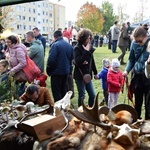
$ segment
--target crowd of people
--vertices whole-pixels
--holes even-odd
[[[145,119],[150,119],[149,94],[150,85],[149,68],[150,60],[148,48],[149,48],[149,38],[147,34],[147,29],[145,26],[141,26],[132,31],[128,21],[128,28],[126,23],[123,23],[121,29],[119,29],[117,20],[115,21],[109,32],[111,39],[111,44],[112,52],[116,53],[117,46],[121,49],[121,54],[116,58],[111,59],[105,58],[102,61],[102,68],[98,73],[94,58],[94,52],[98,46],[98,42],[100,39],[100,48],[103,44],[104,40],[103,36],[99,37],[98,34],[93,35],[92,31],[83,27],[78,30],[72,26],[68,31],[67,27],[63,30],[60,28],[53,33],[53,40],[51,44],[46,64],[44,66],[45,46],[46,40],[40,33],[38,28],[34,28],[33,30],[26,33],[25,43],[22,43],[17,35],[11,35],[1,40],[0,53],[0,72],[1,84],[5,81],[11,81],[8,79],[13,78],[17,93],[17,98],[25,102],[32,101],[36,104],[41,105],[48,104],[53,108],[54,103],[62,99],[69,90],[74,91],[74,80],[77,88],[78,96],[78,107],[82,106],[87,91],[88,97],[88,106],[92,107],[94,103],[95,95],[94,87],[92,82],[92,78],[102,80],[102,86],[104,99],[101,101],[111,108],[118,104],[119,94],[122,90],[125,80],[125,79],[132,69],[132,81],[133,91],[135,98],[135,110],[137,111],[138,117],[140,120],[143,101],[145,100]],[[31,59],[40,70],[40,72],[30,84],[27,84],[27,77],[23,69],[28,65],[27,60],[27,56]],[[124,71],[121,72],[120,65],[125,65],[124,56],[130,44],[131,43],[128,61],[127,65]],[[7,87],[0,91],[0,102],[8,98],[6,94],[2,93],[7,88],[11,91],[10,82],[7,82]],[[46,86],[47,75],[50,77],[50,84],[52,95],[51,97],[50,91]],[[91,77],[89,81],[85,83],[84,76],[88,74]],[[13,96],[16,96],[13,91]],[[132,40],[130,39],[132,34]]]

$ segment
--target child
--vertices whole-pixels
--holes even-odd
[[[4,60],[6,59],[1,59],[3,60],[0,60],[0,103],[4,101],[5,100],[11,100],[12,95],[11,90],[11,84],[8,73],[9,71],[8,66],[9,68],[9,64],[8,61]]]
[[[3,59],[1,60],[0,61],[0,75],[1,81],[5,80],[5,77],[7,76],[8,79],[8,74],[5,73],[8,73],[9,69],[8,70],[9,65],[8,61],[4,59]],[[5,75],[5,74],[6,74],[6,75]]]
[[[105,101],[107,106],[108,104],[108,91],[107,80],[107,76],[108,70],[110,66],[111,63],[109,59],[106,58],[102,60],[103,68],[102,69],[95,78],[98,79],[102,79],[102,84],[103,94],[104,98],[100,104],[101,105],[103,105]]]
[[[115,58],[116,59],[112,59],[112,61],[110,69],[109,68],[107,76],[108,90],[109,94],[108,99],[108,106],[110,109],[116,105],[117,105],[118,100],[119,96],[119,92],[121,91],[123,84],[123,80],[124,82],[123,78],[122,73],[120,69],[120,64],[119,60]]]

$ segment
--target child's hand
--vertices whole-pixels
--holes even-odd
[[[98,75],[94,75],[94,79],[99,79]]]

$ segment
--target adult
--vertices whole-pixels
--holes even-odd
[[[16,90],[17,94],[16,92],[17,95],[16,96],[15,94],[16,98],[21,95],[24,91],[25,83],[27,80],[27,79],[23,71],[23,69],[26,65],[27,64],[26,61],[26,47],[22,44],[19,43],[19,41],[18,37],[14,35],[11,35],[6,38],[6,42],[8,47],[8,54],[9,56],[7,57],[10,67],[9,75],[15,76],[14,77],[15,81],[15,85],[19,85],[15,87],[19,88],[19,91]]]
[[[97,47],[98,47],[99,37],[97,33],[96,33],[94,37],[94,46]]]
[[[131,81],[135,98],[135,109],[137,112],[139,120],[141,117],[141,110],[143,102],[144,99],[145,103],[145,119],[150,119],[150,113],[148,113],[150,110],[150,108],[147,104],[149,100],[147,102],[146,100],[150,87],[150,79],[147,79],[145,76],[144,69],[145,71],[145,63],[147,60],[149,56],[149,52],[147,52],[147,46],[150,39],[148,38],[147,31],[142,27],[137,27],[134,31],[133,35],[134,39],[131,44],[129,58],[128,63],[123,74],[126,77],[133,68],[132,83]]]
[[[74,48],[74,59],[75,63],[74,74],[75,84],[76,82],[78,93],[78,106],[81,106],[82,102],[85,98],[85,90],[86,90],[89,96],[88,103],[89,107],[92,107],[94,103],[95,94],[93,86],[92,81],[86,84],[83,80],[83,76],[84,74],[88,74],[90,73],[92,77],[92,72],[94,72],[94,75],[97,75],[97,71],[94,60],[93,53],[95,49],[93,47],[92,48],[90,43],[92,38],[92,32],[88,29],[82,29],[84,30],[80,30],[77,35],[77,39],[78,43],[77,44]]]
[[[129,42],[129,38],[130,38],[128,34],[127,29],[126,23],[124,23],[123,22],[122,27],[119,35],[118,44],[119,49],[120,47],[121,53],[118,58],[118,60],[119,60],[121,65],[127,64],[124,62],[124,57],[126,53],[126,49],[127,49]]]
[[[65,27],[62,34],[64,38],[65,36],[68,40],[69,42],[70,38],[70,33],[67,29],[67,27]]]
[[[51,76],[51,86],[53,97],[55,102],[61,99],[65,96],[66,92],[68,92],[67,85],[67,78],[70,73],[71,75],[72,69],[73,49],[71,45],[63,39],[62,34],[63,33],[59,30],[58,30],[54,32],[53,37],[54,35],[54,40],[53,44],[52,44],[49,52],[49,56],[48,57],[46,70],[48,75]]]
[[[104,38],[102,34],[100,37],[100,47],[104,46],[103,45]]]
[[[28,54],[30,58],[34,61],[37,66],[38,66],[42,73],[44,72],[44,49],[42,44],[40,40],[39,39],[35,39],[34,33],[32,31],[28,31],[26,34],[26,38],[27,42],[29,42],[31,46],[30,45]]]
[[[76,27],[74,26],[73,25],[72,34],[72,46],[74,47],[77,43],[76,37],[78,32],[77,31]]]
[[[113,26],[111,28],[111,33],[112,47],[112,52],[115,53],[116,53],[117,46],[118,36],[119,38],[120,29],[118,27],[118,21],[115,21]]]
[[[5,54],[7,47],[6,42],[5,44],[5,39],[1,39],[0,42],[0,60],[3,59],[5,59]]]
[[[133,29],[130,25],[130,22],[127,22],[127,27],[128,25],[127,30],[128,36],[132,35]],[[128,51],[130,51],[131,42],[131,38],[128,39],[129,44],[128,47]]]
[[[33,32],[36,39],[39,39],[41,41],[44,48],[44,57],[45,55],[45,51],[46,45],[46,41],[45,37],[44,37],[40,34],[40,30],[36,27],[34,29],[33,27]]]
[[[111,28],[107,33],[107,35],[106,35],[108,39],[108,49],[111,49],[112,42],[111,37]]]
[[[24,103],[26,103],[30,101],[31,101],[35,104],[38,104],[40,106],[46,105],[47,104],[51,106],[53,106],[54,105],[49,92],[48,88],[44,87],[41,87],[37,85],[33,84],[29,84],[26,89],[25,92],[26,93],[22,93],[24,94],[20,96],[19,99],[20,100],[24,101]]]

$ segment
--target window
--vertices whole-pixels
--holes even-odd
[[[53,29],[54,28],[50,27],[50,31],[53,31]]]
[[[35,9],[33,9],[33,13],[35,13]]]
[[[26,30],[26,25],[23,25],[23,29]]]
[[[43,31],[45,31],[45,27],[43,27]]]
[[[17,19],[20,20],[21,20],[21,16],[17,16]]]
[[[46,23],[48,23],[48,19],[46,19]]]
[[[48,15],[48,12],[46,12],[46,15]]]
[[[20,30],[22,29],[22,26],[21,25],[17,25],[17,29]]]
[[[31,8],[29,8],[29,12],[31,12]]]
[[[36,20],[34,16],[33,20],[35,23]]]
[[[22,16],[22,19],[25,20],[25,16]]]
[[[44,10],[43,12],[43,16],[45,14]]]
[[[29,17],[29,21],[31,21],[31,17]]]
[[[32,30],[32,28],[30,24],[29,26],[29,30]]]
[[[51,7],[50,5],[49,10],[52,10],[52,6]]]
[[[52,17],[52,13],[51,14],[50,12],[49,17]]]
[[[17,6],[16,10],[17,8],[17,11],[19,11],[21,10],[21,6]]]
[[[40,13],[38,13],[38,16],[40,16]]]
[[[39,24],[42,22],[38,21],[38,25]]]
[[[25,11],[25,7],[22,7],[22,10]]]
[[[43,19],[43,23],[45,23],[45,19]]]

